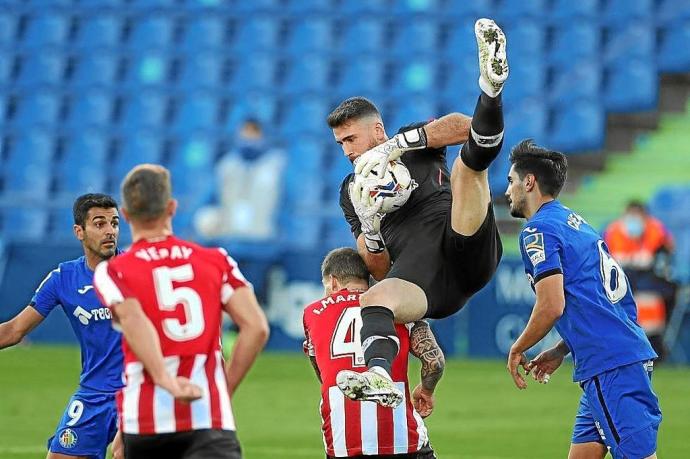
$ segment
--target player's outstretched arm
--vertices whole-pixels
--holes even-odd
[[[410,352],[422,361],[421,374],[421,383],[415,387],[412,394],[413,402],[415,408],[422,417],[427,417],[432,413],[434,406],[434,391],[443,374],[445,366],[445,360],[444,355],[437,343],[429,325],[424,321],[416,321],[410,333]]]
[[[260,306],[251,287],[239,287],[224,306],[233,321],[239,328],[238,336],[234,344],[232,352],[225,369],[229,394],[231,398],[236,389],[251,367],[259,353],[267,342],[269,335],[269,328],[267,319]]]
[[[31,306],[27,306],[22,311],[9,321],[0,324],[0,350],[14,345],[18,343],[32,330],[43,321],[44,317]]]
[[[526,382],[518,370],[519,365],[528,368],[524,353],[542,339],[553,327],[564,311],[565,303],[562,274],[555,274],[539,280],[535,285],[536,302],[526,327],[511,348],[508,358],[507,370],[511,375],[516,386],[520,389],[526,388]]]
[[[465,143],[469,137],[472,118],[463,114],[457,113],[451,113],[429,123],[424,128],[427,138],[427,146],[430,148],[440,148],[451,145],[456,145]]]
[[[165,365],[158,335],[153,325],[142,309],[139,301],[133,298],[128,298],[113,307],[114,319],[120,326],[124,337],[132,350],[151,377],[154,383],[171,393],[175,399],[184,402],[189,402],[201,398],[202,394],[201,388],[193,384],[186,378],[173,376],[167,372]]]

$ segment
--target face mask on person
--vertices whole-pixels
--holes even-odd
[[[626,232],[630,237],[637,238],[641,237],[644,231],[644,223],[643,219],[638,216],[632,215],[628,215],[624,217],[624,224]]]

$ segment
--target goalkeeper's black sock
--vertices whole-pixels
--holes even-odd
[[[468,140],[461,149],[461,157],[465,165],[476,171],[482,171],[488,168],[491,163],[498,155],[502,147],[504,127],[501,94],[493,98],[482,92],[476,105],[471,125],[471,132]]]
[[[386,370],[390,376],[392,363],[399,350],[399,340],[395,329],[393,312],[388,308],[381,306],[368,306],[362,308],[361,313],[362,319],[361,338],[365,361],[368,368],[376,366],[380,367]]]

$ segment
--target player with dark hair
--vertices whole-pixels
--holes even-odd
[[[122,328],[126,384],[117,403],[126,458],[240,458],[241,454],[230,403],[233,394],[267,340],[268,324],[249,283],[244,278],[234,260],[222,249],[210,249],[176,238],[172,232],[172,219],[178,205],[172,196],[169,171],[160,165],[139,165],[129,172],[122,184],[123,215],[131,224],[133,244],[128,252],[113,260],[99,264],[94,275],[95,288],[105,304],[111,309],[115,322]],[[240,330],[230,360],[224,365],[220,344],[220,327],[223,310],[228,313]]]
[[[101,261],[110,259],[118,253],[119,217],[117,204],[112,197],[102,194],[85,194],[76,199],[73,206],[74,225],[73,230],[76,237],[82,244],[84,255],[77,259],[64,262],[48,274],[38,287],[29,305],[12,319],[0,325],[0,349],[15,345],[44,320],[53,309],[61,305],[80,344],[82,368],[78,389],[70,399],[54,435],[48,441],[48,459],[62,459],[82,457],[105,459],[107,447],[115,438],[117,430],[117,417],[115,394],[122,386],[121,376],[123,364],[123,358],[120,345],[121,335],[112,328],[110,311],[101,305],[93,289],[93,270]],[[121,457],[119,449],[114,446],[115,457]]]
[[[304,311],[305,351],[309,356],[321,384],[321,411],[323,437],[328,458],[347,457],[430,459],[434,457],[422,417],[430,415],[434,407],[434,390],[443,373],[445,363],[443,353],[437,344],[428,324],[422,321],[404,325],[395,325],[400,344],[400,352],[392,363],[391,376],[395,385],[404,395],[403,403],[395,408],[378,407],[374,401],[358,402],[347,399],[336,384],[336,376],[341,372],[359,373],[366,370],[363,353],[359,338],[362,322],[359,298],[368,288],[369,273],[363,260],[353,248],[341,248],[331,251],[324,260],[321,271],[326,297],[307,306]],[[408,352],[421,360],[421,382],[410,395],[408,376]]]
[[[527,326],[510,350],[507,367],[517,387],[524,390],[526,383],[517,368],[521,365],[540,382],[546,382],[570,352],[575,365],[573,379],[583,390],[577,415],[568,459],[604,458],[608,448],[615,459],[655,458],[657,432],[661,419],[661,412],[651,384],[653,361],[657,356],[637,321],[637,308],[625,274],[610,254],[600,235],[580,216],[556,200],[566,178],[567,162],[563,154],[542,148],[528,140],[520,143],[512,151],[510,158],[512,165],[508,178],[507,195],[512,216],[527,219],[526,225],[520,235],[520,247],[527,277],[536,293],[536,302]],[[528,363],[523,353],[540,341],[555,325],[563,340]]]
[[[375,399],[384,406],[394,406],[402,400],[402,394],[390,380],[391,365],[400,348],[394,324],[413,322],[422,318],[444,318],[456,312],[490,280],[501,257],[502,247],[491,202],[487,168],[500,152],[503,138],[503,122],[501,92],[508,73],[505,35],[492,20],[480,19],[475,26],[479,55],[481,93],[472,119],[456,112],[433,121],[416,123],[402,128],[392,138],[388,138],[379,112],[373,103],[362,97],[356,97],[343,101],[328,117],[328,123],[344,153],[355,165],[355,174],[347,175],[341,187],[340,204],[357,242],[357,247],[373,277],[381,281],[361,296],[363,326],[361,336],[366,364],[371,371],[342,375],[341,386],[348,396],[355,394],[359,400]],[[401,209],[383,216],[380,212],[383,200],[372,200],[365,181],[355,177],[365,177],[375,171],[379,176],[388,163],[400,158],[418,185]],[[446,146],[464,144],[450,174],[446,165]]]

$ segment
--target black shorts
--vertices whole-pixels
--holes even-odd
[[[414,283],[425,291],[428,303],[426,318],[438,319],[448,317],[461,309],[470,297],[486,285],[494,274],[502,255],[502,245],[495,219],[493,207],[490,203],[485,221],[473,236],[463,236],[452,230],[450,213],[433,220],[424,222],[417,230],[414,243],[407,245],[397,257],[386,278],[398,278]]]
[[[240,446],[235,431],[211,429],[202,429],[183,432],[149,435],[123,434],[125,457],[129,459],[160,458],[183,459],[241,459],[242,456]]]

